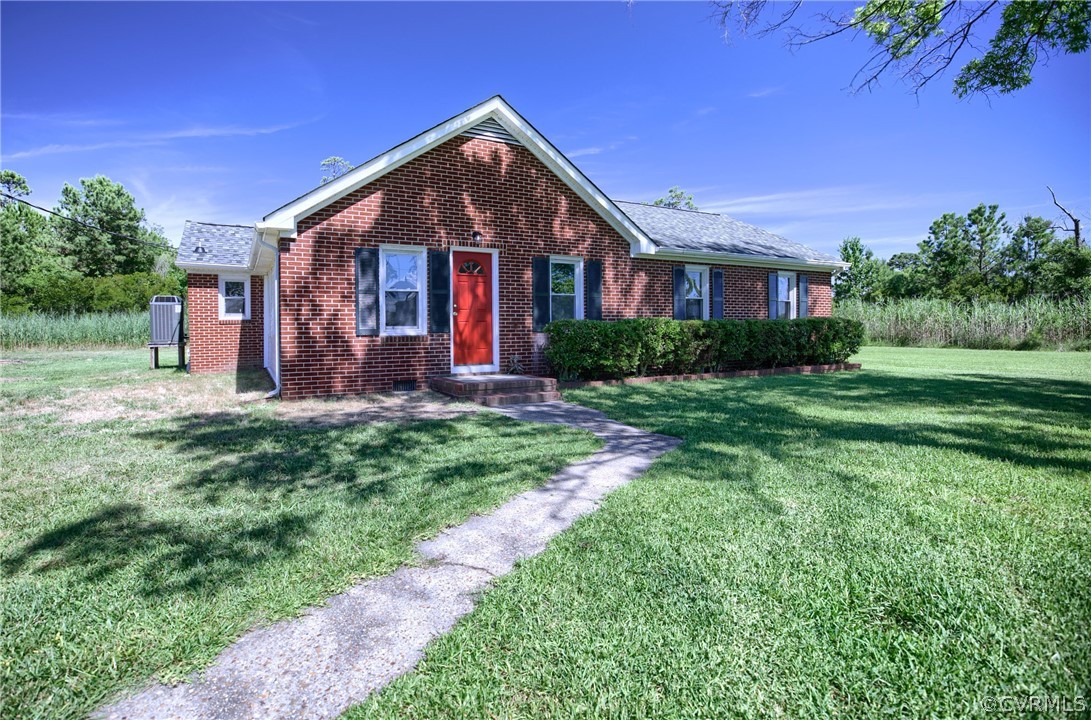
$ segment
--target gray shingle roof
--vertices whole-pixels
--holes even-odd
[[[235,266],[246,267],[249,263],[255,230],[253,225],[228,225],[196,222],[187,220],[184,226],[178,254],[179,261],[195,265],[203,264],[213,266]],[[198,252],[197,247],[204,247],[205,253]]]
[[[837,264],[838,259],[725,215],[675,209],[624,201],[613,201],[654,242],[662,248],[715,253],[727,253]]]

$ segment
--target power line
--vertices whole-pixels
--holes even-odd
[[[5,192],[0,192],[2,196],[28,206],[34,209],[98,232],[131,242],[147,245],[160,249],[164,249],[174,251],[178,250],[166,243],[158,243],[136,238],[97,227],[76,219],[68,217],[49,209],[34,204],[21,198]]]

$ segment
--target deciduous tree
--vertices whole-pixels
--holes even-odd
[[[653,201],[651,205],[673,208],[691,210],[698,210],[698,206],[694,202],[693,195],[685,192],[678,186],[673,186],[668,190],[667,195],[659,198]]]

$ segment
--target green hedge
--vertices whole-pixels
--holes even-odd
[[[550,323],[545,329],[549,339],[545,354],[555,372],[563,379],[610,379],[648,375],[715,372],[727,370],[837,363],[844,361],[859,350],[864,338],[863,325],[858,321],[839,318],[809,318],[790,320],[679,321],[658,318],[609,321],[567,320]]]
[[[73,271],[60,271],[55,273],[33,275],[24,279],[23,287],[15,290],[6,289],[0,301],[0,309],[6,314],[17,314],[25,312],[40,312],[58,314],[147,311],[149,302],[154,295],[185,295],[185,274],[179,271],[164,275],[153,273],[139,273],[101,277],[87,277]]]

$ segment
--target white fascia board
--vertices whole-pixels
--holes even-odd
[[[452,137],[490,117],[496,120],[586,202],[630,243],[631,254],[642,252],[655,253],[656,246],[621,210],[547,140],[500,97],[496,96],[435,128],[429,130],[308,194],[270,215],[257,226],[259,231],[276,230],[283,238],[295,235],[297,222],[415,158]]]
[[[314,190],[287,206],[275,212],[258,225],[259,229],[277,228],[282,236],[293,234],[298,220],[307,216],[360,188],[445,141],[454,135],[486,118],[501,101],[498,97],[494,97],[437,127],[428,130],[338,178]]]
[[[657,247],[648,236],[558,150],[513,109],[502,101],[493,116],[528,149],[586,202],[618,232],[629,241],[631,254],[635,256],[639,253],[654,253]]]
[[[187,271],[189,274],[248,274],[252,271],[248,265],[221,265],[202,263],[189,263],[184,262],[176,262],[176,266]]]
[[[723,253],[669,249],[659,247],[655,253],[641,253],[633,256],[640,259],[671,261],[703,261],[713,264],[809,271],[837,273],[849,267],[849,263],[795,259],[732,253]]]

